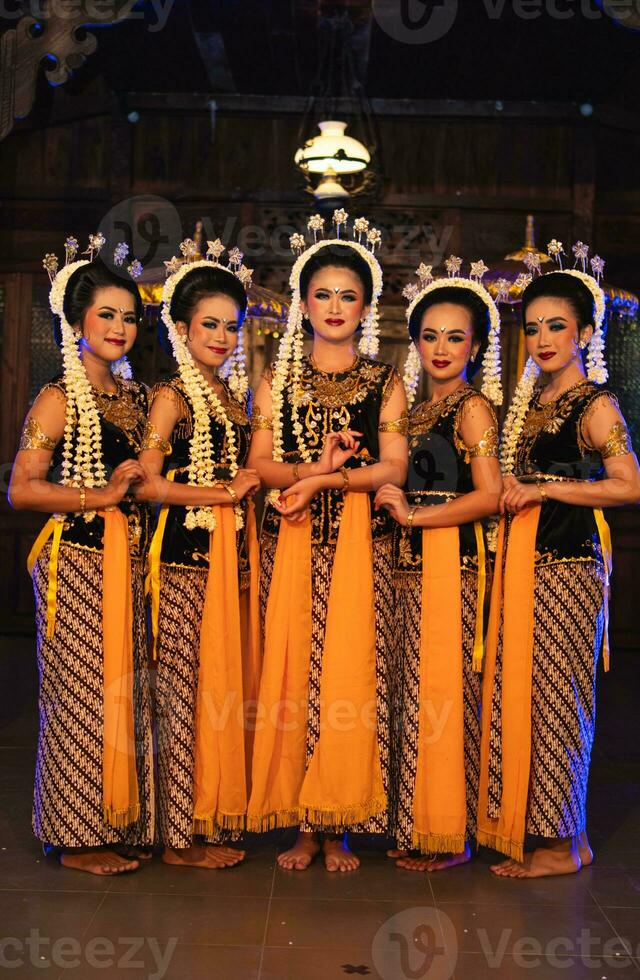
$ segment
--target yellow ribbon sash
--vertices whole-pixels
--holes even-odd
[[[334,559],[325,632],[320,697],[320,733],[300,793],[300,815],[309,822],[327,826],[346,826],[364,821],[386,809],[387,802],[382,780],[377,733],[376,688],[376,642],[370,502],[367,493],[346,493]]]
[[[609,672],[610,662],[609,619],[610,579],[612,573],[613,565],[612,543],[610,529],[602,510],[598,508],[593,510],[601,546],[604,565],[605,577],[604,608],[603,651],[603,663],[605,672]]]
[[[40,554],[51,537],[52,545],[48,565],[48,579],[46,613],[46,638],[53,638],[55,626],[57,595],[57,571],[59,548],[64,524],[63,520],[52,518],[47,521],[31,549],[27,559],[27,567],[29,574],[33,577],[33,569]]]
[[[163,505],[160,509],[156,528],[149,549],[147,561],[147,575],[145,581],[145,596],[150,594],[152,641],[152,659],[157,660],[157,644],[159,613],[160,589],[160,580],[161,574],[160,561],[164,534],[169,511],[169,505]],[[169,470],[164,478],[173,483],[177,470]]]
[[[420,643],[418,755],[413,805],[413,845],[425,853],[446,852],[459,853],[464,850],[466,835],[466,791],[464,745],[464,716],[461,577],[459,531],[457,527],[426,529],[422,530],[422,597]]]
[[[308,515],[302,524],[293,525],[281,518],[265,619],[264,654],[258,701],[258,712],[252,763],[252,789],[248,807],[247,828],[257,832],[264,832],[272,828],[291,826],[299,823],[299,795],[305,773],[308,691],[312,632],[311,567],[311,522]]]
[[[523,861],[523,852],[531,756],[531,700],[533,655],[536,534],[540,515],[540,506],[532,506],[514,516],[510,525],[505,565],[503,575],[503,556],[505,544],[505,520],[501,519],[487,639],[487,652],[483,684],[482,713],[481,759],[477,841],[493,848],[519,861]],[[503,622],[502,671],[502,796],[499,816],[495,818],[488,815],[488,784],[491,714],[500,626],[501,610]]]
[[[194,803],[193,828],[195,834],[211,835],[216,827],[239,829],[244,828],[247,808],[242,644],[238,568],[236,519],[233,507],[217,505],[213,509],[216,525],[210,536],[209,566],[200,634],[198,686],[195,725]]]

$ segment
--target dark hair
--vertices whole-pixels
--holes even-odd
[[[525,289],[522,299],[522,325],[526,325],[527,308],[534,301],[542,297],[551,297],[564,300],[569,303],[577,320],[579,330],[589,323],[595,327],[595,303],[593,295],[587,286],[577,277],[559,272],[552,274],[545,274],[534,279]]]
[[[459,286],[444,286],[429,292],[416,306],[409,317],[408,329],[412,340],[416,341],[419,336],[423,317],[427,310],[434,306],[446,303],[457,305],[467,310],[471,316],[472,328],[474,339],[480,343],[480,348],[473,362],[470,362],[466,373],[472,377],[481,365],[482,357],[487,347],[490,324],[490,316],[489,309],[485,303],[473,290]]]
[[[314,274],[323,268],[332,267],[350,269],[360,280],[363,288],[365,305],[370,305],[373,295],[373,279],[371,270],[366,260],[354,249],[346,243],[342,245],[328,245],[318,250],[306,263],[303,267],[300,276],[300,292],[302,299],[306,298],[310,282]]]
[[[170,315],[174,321],[181,321],[189,324],[200,301],[214,295],[223,295],[231,299],[239,309],[239,322],[242,323],[247,309],[247,295],[241,282],[236,276],[219,268],[198,267],[186,275],[176,285],[170,305]]]
[[[85,312],[94,302],[96,291],[103,288],[117,287],[126,291],[134,298],[136,321],[141,321],[143,313],[143,305],[137,285],[129,277],[117,273],[99,258],[89,264],[82,266],[72,273],[68,281],[64,298],[64,313],[69,325],[83,324]],[[54,335],[57,345],[61,345],[61,332],[59,318],[54,316]]]

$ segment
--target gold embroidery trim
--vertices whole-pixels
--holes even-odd
[[[600,450],[603,460],[632,453],[632,446],[629,434],[625,424],[619,420],[611,428],[604,444]]]
[[[261,413],[259,405],[255,404],[253,408],[253,411],[251,419],[251,431],[253,432],[261,430],[273,430],[273,421]]]
[[[405,412],[397,419],[379,423],[378,430],[379,433],[388,432],[395,433],[399,433],[406,436],[408,432],[409,421],[407,412]]]
[[[159,450],[163,455],[167,456],[172,453],[172,448],[169,441],[161,437],[156,427],[151,421],[147,421],[144,430],[141,446],[141,450]]]
[[[45,449],[51,451],[55,450],[56,441],[46,435],[37,419],[33,417],[29,417],[25,422],[21,436],[19,450],[28,450]]]
[[[498,457],[499,440],[497,428],[494,425],[486,429],[478,443],[473,446],[467,446],[457,435],[457,431],[454,435],[454,439],[456,443],[456,448],[460,449],[464,454],[464,459],[467,464],[472,458],[487,457]]]

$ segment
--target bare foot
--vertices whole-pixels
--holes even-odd
[[[123,857],[111,850],[95,849],[81,852],[67,851],[62,851],[59,856],[59,863],[65,867],[98,875],[114,875],[138,870],[140,865],[138,860]]]
[[[469,862],[471,858],[471,852],[469,844],[467,843],[463,852],[457,853],[452,853],[445,857],[439,858],[420,857],[416,858],[407,857],[396,862],[397,866],[406,870],[431,873],[435,871],[444,870]]]
[[[343,872],[355,871],[360,865],[359,859],[348,847],[346,841],[346,837],[335,839],[326,838],[322,846],[325,857],[325,866],[327,871],[332,872],[338,871]]]
[[[386,856],[392,859],[404,858],[409,856],[409,851],[403,849],[393,848],[386,851]]]
[[[581,861],[582,867],[588,867],[593,861],[593,852],[589,843],[587,833],[586,831],[577,836],[576,841],[580,859]]]
[[[209,845],[193,845],[188,848],[173,848],[165,847],[162,859],[164,863],[172,866],[193,867],[216,870],[236,865],[244,859],[245,852],[223,846]]]
[[[147,861],[153,858],[153,852],[151,848],[147,848],[136,846],[130,846],[126,845],[122,846],[117,845],[114,850],[121,856],[131,860]]]
[[[582,866],[579,852],[573,841],[569,840],[549,847],[538,848],[531,852],[525,853],[523,862],[509,860],[490,867],[496,876],[515,878],[533,878],[569,874],[578,872]]]
[[[319,852],[320,846],[315,834],[308,832],[299,832],[294,846],[277,856],[278,865],[285,870],[303,870],[307,869]]]

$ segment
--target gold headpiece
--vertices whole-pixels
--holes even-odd
[[[606,296],[600,284],[605,263],[600,256],[594,255],[589,262],[593,275],[587,273],[589,246],[579,240],[572,248],[574,259],[574,268],[563,268],[561,256],[566,255],[562,242],[553,238],[547,245],[548,255],[558,263],[559,268],[542,274],[539,261],[536,266],[529,265],[531,273],[527,285],[532,281],[534,275],[550,275],[562,273],[578,278],[591,292],[594,302],[594,331],[588,344],[586,363],[588,379],[599,384],[605,383],[609,377],[604,352],[604,324],[606,309]],[[504,425],[501,450],[501,466],[505,474],[513,474],[517,445],[540,371],[534,359],[529,357],[514,393]]]

